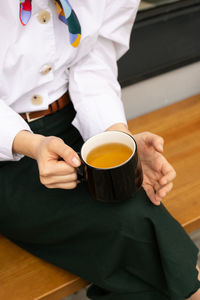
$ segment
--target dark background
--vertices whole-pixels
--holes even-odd
[[[130,49],[125,56],[120,59],[118,63],[119,71],[119,81],[122,87],[141,81],[177,68],[200,60],[200,0],[184,0],[169,4],[168,4],[145,10],[138,11],[135,24],[132,32]]]

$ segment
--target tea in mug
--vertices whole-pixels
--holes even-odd
[[[86,163],[96,168],[111,168],[120,165],[129,159],[133,152],[131,148],[130,149],[127,145],[120,143],[108,143],[99,146],[90,151],[86,158]]]

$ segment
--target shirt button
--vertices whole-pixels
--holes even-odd
[[[45,24],[49,22],[50,18],[50,13],[48,11],[44,10],[42,12],[41,10],[39,14],[38,15],[38,19],[40,23]]]
[[[41,105],[43,101],[43,98],[39,95],[34,95],[32,98],[32,104],[35,105]]]
[[[48,73],[52,70],[52,66],[50,65],[46,65],[42,66],[42,68],[40,69],[40,73],[43,75],[49,74]]]

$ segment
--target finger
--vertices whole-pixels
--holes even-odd
[[[163,199],[164,198],[160,197],[157,193],[155,196],[155,201],[159,203],[161,203]]]
[[[160,182],[161,185],[167,185],[165,184],[169,183],[175,179],[176,175],[176,173],[173,167],[166,161],[167,162],[163,163],[162,167],[161,172],[164,176],[162,176],[162,177],[159,182]]]
[[[161,188],[161,189],[157,191],[157,197],[159,198],[163,198],[171,191],[173,187],[173,183],[172,182],[168,184]]]
[[[156,205],[160,205],[160,201],[156,198],[156,193],[151,185],[145,185],[143,186],[147,194],[147,195],[152,203]]]
[[[71,174],[75,172],[75,168],[71,166],[64,161],[60,161],[54,160],[52,161],[50,161],[44,165],[40,164],[39,165],[40,176],[45,177],[58,176],[62,176]]]
[[[69,190],[67,189],[72,189],[76,188],[78,183],[76,182],[78,181],[73,181],[71,182],[66,183],[62,183],[52,184],[46,185],[47,188],[52,189],[56,188],[59,189],[64,189]]]
[[[156,201],[161,202],[162,201],[162,197],[160,197],[160,195],[158,193],[161,188],[161,186],[157,181],[154,185],[155,199]]]
[[[154,185],[154,187],[153,187],[155,192],[159,191],[161,187],[161,186],[157,181]]]
[[[164,139],[162,137],[152,133],[148,132],[146,134],[145,140],[147,143],[155,148],[155,150],[162,153],[163,151],[164,143]]]
[[[77,153],[70,147],[63,142],[62,139],[57,138],[53,138],[49,143],[48,148],[49,146],[49,150],[57,154],[67,163],[74,167],[76,167],[80,166],[81,162],[79,157]]]
[[[74,181],[77,181],[77,173],[75,172],[68,175],[62,176],[58,176],[42,177],[40,179],[42,184],[46,185],[50,185],[64,183],[70,183]]]

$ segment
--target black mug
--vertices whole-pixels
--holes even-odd
[[[83,145],[81,149],[80,155],[82,162],[82,168],[83,172],[82,175],[88,184],[89,190],[94,199],[104,202],[117,203],[122,202],[134,196],[136,192],[140,189],[142,185],[143,177],[141,165],[137,151],[137,145],[133,137],[126,133],[118,131],[107,131],[94,136],[87,140]],[[120,164],[113,167],[109,167],[103,168],[95,167],[87,163],[87,157],[90,152],[97,147],[111,143],[118,143],[123,144],[127,146],[131,149],[131,154],[126,161]]]

